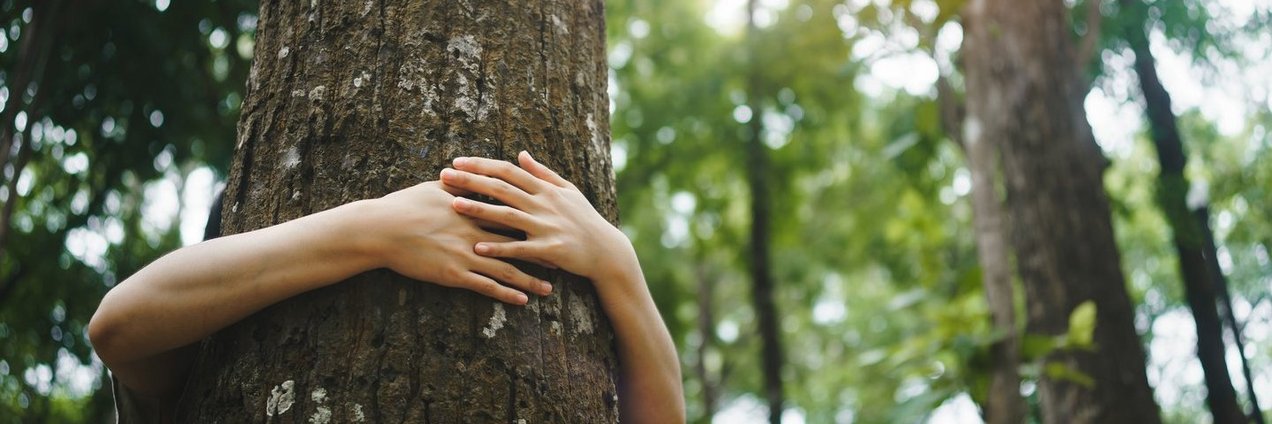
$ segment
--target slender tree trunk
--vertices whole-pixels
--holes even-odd
[[[1194,318],[1197,336],[1197,354],[1204,372],[1207,391],[1207,403],[1216,424],[1247,422],[1247,417],[1242,413],[1228,372],[1222,333],[1223,329],[1217,306],[1219,284],[1212,277],[1206,257],[1205,240],[1199,220],[1209,217],[1191,213],[1185,198],[1190,185],[1184,173],[1187,157],[1171,106],[1171,98],[1159,79],[1144,27],[1146,6],[1135,1],[1122,0],[1123,10],[1134,13],[1132,22],[1126,26],[1125,38],[1135,54],[1134,70],[1137,74],[1146,105],[1152,136],[1161,167],[1158,182],[1157,200],[1171,227],[1186,299]]]
[[[1197,221],[1205,242],[1203,249],[1206,253],[1206,257],[1212,281],[1218,284],[1217,289],[1223,309],[1223,315],[1227,322],[1233,337],[1235,347],[1239,355],[1246,386],[1245,389],[1250,402],[1251,411],[1248,416],[1255,424],[1262,424],[1266,423],[1254,386],[1254,378],[1245,353],[1242,328],[1235,316],[1233,305],[1228,285],[1217,258],[1217,249],[1212,230],[1209,224],[1209,208],[1203,205],[1192,212]]]
[[[239,127],[238,144],[225,195],[224,231],[234,233],[260,228],[432,179],[456,155],[479,155],[508,159],[525,148],[576,183],[605,216],[617,220],[609,152],[603,7],[601,1],[541,0],[511,2],[424,1],[267,1],[262,2],[255,56]],[[611,329],[588,282],[562,273],[531,269],[553,282],[557,293],[522,307],[507,306],[472,293],[414,281],[381,269],[277,304],[213,336],[204,345],[179,409],[180,422],[616,422],[618,417]]]
[[[710,422],[717,409],[718,390],[717,379],[712,377],[706,362],[706,355],[713,344],[715,323],[714,306],[714,289],[715,283],[705,270],[705,264],[697,266],[696,275],[698,282],[697,298],[698,310],[698,320],[697,324],[700,341],[696,351],[697,360],[695,364],[695,371],[702,386],[703,418],[702,422]]]
[[[780,339],[778,317],[775,307],[770,245],[771,199],[768,182],[769,157],[762,139],[763,130],[761,118],[762,113],[760,77],[757,70],[760,65],[756,59],[758,30],[754,21],[756,0],[749,0],[747,7],[748,42],[750,58],[748,65],[748,106],[753,114],[747,124],[748,137],[746,141],[747,177],[751,195],[751,225],[749,261],[752,280],[752,299],[756,314],[761,341],[762,366],[765,398],[769,409],[769,423],[780,424],[784,401],[783,385],[781,371],[784,359]]]
[[[1145,354],[1133,324],[1133,309],[1125,287],[1101,175],[1105,161],[1093,137],[1082,106],[1080,83],[1073,61],[1074,54],[1065,5],[1061,0],[972,0],[966,8],[964,56],[968,109],[964,126],[965,144],[990,143],[1001,146],[1010,238],[1027,301],[1027,331],[1034,334],[1058,335],[1066,333],[1071,312],[1082,302],[1093,301],[1099,314],[1094,333],[1095,351],[1061,350],[1049,355],[1039,386],[1044,423],[1130,422],[1160,423],[1160,415],[1145,376]]]

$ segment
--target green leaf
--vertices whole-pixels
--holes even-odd
[[[1047,377],[1058,380],[1069,381],[1089,389],[1094,388],[1095,384],[1094,378],[1083,372],[1067,365],[1061,362],[1048,362],[1044,368],[1044,372]]]
[[[1092,349],[1094,348],[1093,336],[1097,317],[1097,309],[1093,300],[1087,300],[1078,305],[1071,313],[1069,319],[1069,326],[1066,343],[1067,347],[1073,348]]]
[[[1024,334],[1021,341],[1021,349],[1022,361],[1026,362],[1040,359],[1046,357],[1063,343],[1055,337],[1045,335],[1033,334]]]

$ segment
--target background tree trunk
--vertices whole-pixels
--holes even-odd
[[[983,142],[1001,145],[1010,237],[1027,300],[1028,332],[1035,334],[1065,334],[1071,312],[1084,301],[1093,300],[1099,315],[1094,331],[1095,351],[1062,350],[1049,355],[1039,386],[1044,423],[1124,422],[1153,423],[1161,419],[1146,378],[1144,352],[1133,324],[1133,310],[1125,288],[1101,175],[1105,161],[1094,140],[1082,106],[1081,85],[1075,70],[1066,6],[1060,0],[974,0],[967,5],[965,47],[967,114],[964,130],[967,145]]]
[[[995,330],[1003,333],[1002,338],[991,347],[992,366],[988,396],[986,400],[984,413],[987,423],[994,424],[1024,423],[1026,406],[1020,394],[1020,354],[1010,250],[1005,210],[1000,196],[1001,176],[999,169],[999,147],[988,138],[964,145],[972,181],[972,200],[978,257],[987,302]]]
[[[225,195],[224,228],[228,234],[252,230],[433,179],[457,155],[478,155],[509,159],[525,148],[575,182],[608,219],[616,220],[609,141],[603,6],[601,1],[538,0],[510,2],[262,1],[255,56],[240,122],[236,153]],[[215,335],[204,345],[181,406],[180,422],[616,422],[617,411],[612,333],[587,282],[577,277],[534,269],[557,287],[556,293],[521,307],[506,306],[473,293],[416,282],[381,269],[277,304]]]
[[[714,347],[716,321],[714,311],[715,276],[708,273],[705,265],[700,262],[695,269],[695,275],[697,282],[697,290],[696,297],[698,308],[697,327],[696,331],[701,341],[696,348],[696,359],[694,363],[694,371],[702,387],[701,394],[703,411],[702,416],[702,422],[710,423],[716,412],[720,379],[713,376],[706,359],[708,352]],[[699,261],[705,261],[703,257],[699,256]]]
[[[1245,350],[1243,331],[1243,327],[1235,317],[1232,300],[1228,284],[1217,258],[1217,249],[1213,231],[1209,224],[1209,207],[1204,205],[1192,212],[1201,229],[1205,244],[1203,249],[1207,254],[1208,269],[1211,273],[1211,280],[1219,285],[1216,289],[1219,294],[1223,316],[1226,320],[1233,337],[1234,346],[1239,355],[1245,383],[1246,394],[1250,402],[1248,418],[1257,424],[1262,424],[1266,422],[1254,385],[1254,379]]]
[[[756,60],[759,30],[755,22],[756,0],[749,0],[747,4],[747,34],[750,51],[747,80],[748,84],[747,103],[753,114],[747,123],[746,158],[748,187],[751,195],[750,204],[751,230],[748,256],[752,282],[752,301],[760,336],[764,394],[769,411],[769,423],[780,424],[785,402],[782,377],[783,353],[779,330],[780,326],[775,304],[774,281],[771,265],[771,199],[768,182],[769,174],[768,148],[763,142],[761,91],[760,63]]]
[[[941,125],[947,136],[963,150],[972,181],[971,196],[976,237],[978,263],[994,330],[1002,336],[990,349],[989,388],[983,401],[982,414],[987,424],[1015,424],[1024,422],[1028,408],[1020,392],[1021,377],[1019,368],[1021,363],[1020,337],[1017,325],[1014,278],[1004,202],[1001,197],[1002,177],[1000,162],[1000,146],[991,143],[996,140],[979,139],[969,145],[964,139],[962,122],[966,119],[966,104],[942,76],[937,82],[938,103],[941,108]]]
[[[1197,337],[1197,355],[1204,372],[1207,391],[1207,404],[1216,424],[1248,422],[1247,418],[1241,411],[1227,367],[1223,337],[1223,328],[1217,306],[1219,281],[1212,281],[1206,254],[1215,255],[1213,250],[1207,251],[1200,221],[1208,221],[1209,216],[1191,213],[1185,198],[1190,187],[1185,171],[1187,157],[1171,106],[1171,98],[1159,79],[1144,27],[1147,18],[1146,5],[1136,1],[1122,0],[1122,10],[1134,17],[1126,27],[1124,36],[1135,55],[1134,68],[1143,94],[1152,137],[1161,168],[1158,179],[1157,200],[1171,228],[1186,300],[1194,318]]]

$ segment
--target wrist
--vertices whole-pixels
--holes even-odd
[[[384,237],[377,236],[374,224],[377,220],[369,217],[377,210],[374,199],[351,202],[331,210],[333,222],[326,223],[331,228],[325,229],[318,229],[331,235],[330,243],[338,250],[341,255],[352,260],[363,271],[379,268],[387,266],[383,261],[385,248]]]
[[[643,274],[634,247],[626,235],[616,228],[611,227],[608,239],[611,240],[605,245],[611,247],[605,250],[597,268],[592,276],[588,276],[597,288],[598,294],[603,297],[628,297],[645,289]]]

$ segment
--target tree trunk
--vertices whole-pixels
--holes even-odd
[[[1212,230],[1209,224],[1209,207],[1204,205],[1192,211],[1204,238],[1204,250],[1212,280],[1218,284],[1217,289],[1223,309],[1223,313],[1233,337],[1233,341],[1240,359],[1251,411],[1248,417],[1256,424],[1265,424],[1265,419],[1254,385],[1254,379],[1244,347],[1243,326],[1236,320],[1228,284],[1217,259],[1217,249]]]
[[[1125,287],[1113,234],[1110,211],[1102,183],[1103,159],[1082,109],[1081,84],[1074,67],[1072,42],[1064,2],[1057,0],[974,0],[966,6],[964,57],[968,110],[964,125],[965,143],[988,143],[1000,145],[1010,238],[1027,301],[1027,331],[1033,334],[1060,335],[1067,331],[1070,313],[1084,301],[1093,300],[1099,313],[1093,336],[1095,351],[1064,349],[1049,355],[1039,386],[1044,423],[1124,422],[1155,423],[1161,420],[1145,375],[1145,354],[1133,324],[1133,309]]]
[[[1020,392],[1020,339],[1017,324],[1010,245],[1004,205],[1000,194],[1002,185],[1000,159],[1001,146],[990,143],[994,140],[977,139],[970,145],[964,139],[962,123],[966,116],[966,107],[945,78],[941,77],[937,82],[938,102],[941,108],[941,125],[947,136],[964,151],[972,182],[971,194],[978,258],[986,299],[994,331],[1001,334],[1000,338],[990,349],[990,378],[988,390],[983,401],[982,414],[987,424],[1017,424],[1025,421],[1027,406]]]
[[[749,257],[752,282],[752,299],[761,340],[761,348],[764,395],[768,405],[770,424],[780,424],[783,410],[784,398],[781,370],[784,361],[779,332],[779,320],[775,305],[774,284],[771,267],[770,198],[768,182],[769,159],[767,149],[763,142],[762,114],[760,77],[757,70],[760,65],[756,59],[758,28],[754,20],[757,0],[749,0],[747,7],[748,36],[750,56],[747,99],[752,114],[747,126],[746,154],[747,160],[747,178],[751,196],[750,214],[751,222]]]
[[[603,7],[601,1],[541,0],[510,2],[423,1],[405,2],[267,1],[262,1],[256,45],[225,202],[224,230],[229,233],[248,231],[430,180],[457,155],[477,155],[508,159],[524,148],[577,184],[606,217],[617,220],[610,160]],[[531,268],[557,286],[556,293],[519,308],[467,292],[410,280],[383,269],[279,303],[213,336],[204,345],[179,411],[182,422],[616,422],[618,417],[612,332],[589,283],[578,277]]]
[[[707,354],[714,344],[716,323],[714,312],[714,276],[709,276],[701,261],[694,272],[697,279],[697,300],[698,310],[697,331],[701,340],[696,349],[695,373],[702,386],[702,392],[703,412],[701,421],[710,423],[717,410],[718,388],[717,384],[718,380],[711,375],[706,359]],[[699,257],[700,261],[706,259]]]
[[[988,394],[984,409],[985,421],[990,424],[1012,424],[1024,422],[1026,406],[1020,394],[1020,353],[1018,331],[1016,324],[1013,277],[1005,211],[999,194],[1000,180],[998,147],[993,140],[982,139],[964,145],[972,181],[972,202],[977,239],[978,258],[987,302],[995,331],[1001,332],[1002,336],[991,348],[992,367]]]
[[[1223,337],[1223,328],[1217,306],[1219,281],[1212,281],[1207,258],[1206,244],[1200,221],[1209,217],[1190,212],[1186,199],[1189,183],[1184,173],[1187,158],[1171,105],[1171,98],[1159,79],[1144,27],[1147,16],[1145,5],[1132,1],[1122,0],[1123,11],[1132,12],[1135,18],[1126,27],[1125,38],[1135,54],[1134,68],[1143,94],[1152,137],[1161,168],[1158,180],[1157,200],[1170,226],[1178,259],[1186,301],[1191,309],[1196,327],[1198,356],[1204,373],[1207,390],[1207,404],[1216,424],[1248,422],[1247,418],[1241,411],[1227,367]]]

